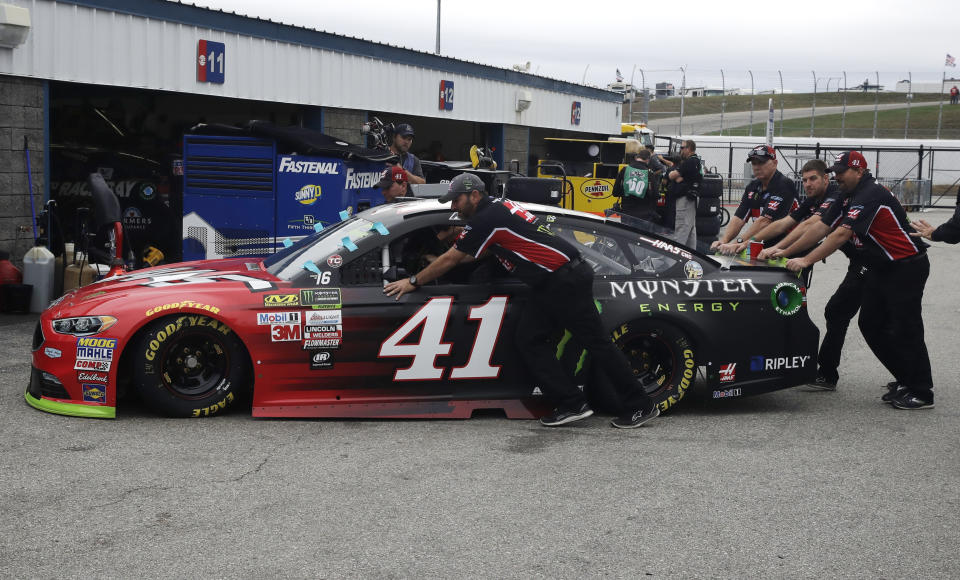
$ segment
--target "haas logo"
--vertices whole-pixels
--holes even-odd
[[[729,382],[733,382],[735,380],[736,372],[736,363],[729,363],[722,366],[719,372],[720,378],[721,383]]]

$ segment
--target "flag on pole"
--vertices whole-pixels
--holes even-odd
[[[947,52],[945,60],[945,65],[943,66],[956,67],[956,59],[948,53]]]
[[[618,69],[616,69],[616,80],[617,82],[621,82],[624,80],[621,71]]]

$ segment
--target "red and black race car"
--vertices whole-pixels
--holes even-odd
[[[441,279],[395,301],[381,292],[384,280],[410,275],[443,250],[442,235],[462,222],[447,204],[421,200],[378,206],[311,235],[265,259],[244,258],[174,264],[107,279],[64,295],[44,312],[34,334],[32,375],[25,396],[29,404],[44,411],[85,417],[115,417],[119,390],[132,389],[153,409],[171,416],[206,417],[251,400],[253,415],[263,417],[423,417],[468,418],[476,409],[501,409],[511,418],[532,418],[547,410],[543,398],[521,363],[514,338],[518,311],[535,296],[525,285],[485,260],[459,266]],[[818,332],[806,313],[803,283],[782,268],[712,258],[610,219],[546,206],[527,205],[553,233],[574,243],[597,272],[594,293],[606,328],[638,372],[656,377],[650,393],[665,411],[687,397],[699,373],[712,398],[748,396],[802,384],[815,378]],[[569,336],[558,336],[558,351],[591,392],[602,393],[603,369],[590,369]]]

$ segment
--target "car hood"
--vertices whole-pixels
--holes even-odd
[[[158,299],[196,299],[205,294],[212,292],[220,294],[231,289],[258,292],[275,289],[278,279],[265,270],[260,258],[233,258],[179,263],[138,270],[121,275],[103,279],[87,286],[71,291],[52,303],[49,309],[55,311],[53,316],[60,316],[69,310],[69,315],[73,316],[91,313],[106,304],[121,300],[148,303]]]

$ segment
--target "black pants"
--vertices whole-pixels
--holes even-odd
[[[852,260],[845,276],[827,303],[824,313],[826,324],[826,332],[820,347],[818,358],[819,374],[829,381],[836,383],[839,379],[838,367],[840,363],[842,350],[850,321],[857,313],[861,306],[864,283],[865,269],[856,260]]]
[[[564,371],[556,357],[556,344],[549,340],[555,331],[567,329],[580,344],[589,352],[593,362],[609,376],[615,387],[626,414],[652,408],[653,404],[638,382],[626,358],[603,330],[601,320],[593,298],[593,270],[587,263],[582,262],[573,267],[564,267],[549,275],[543,283],[534,288],[529,302],[524,308],[518,321],[517,340],[522,356],[545,395],[560,409],[576,409],[585,403],[585,396]]]
[[[859,321],[859,326],[864,337],[876,357],[893,374],[895,379],[920,398],[929,401],[933,401],[931,368],[927,349],[925,344],[921,302],[930,267],[927,256],[923,255],[905,262],[896,262],[880,267],[870,266],[865,276],[863,299]]]

